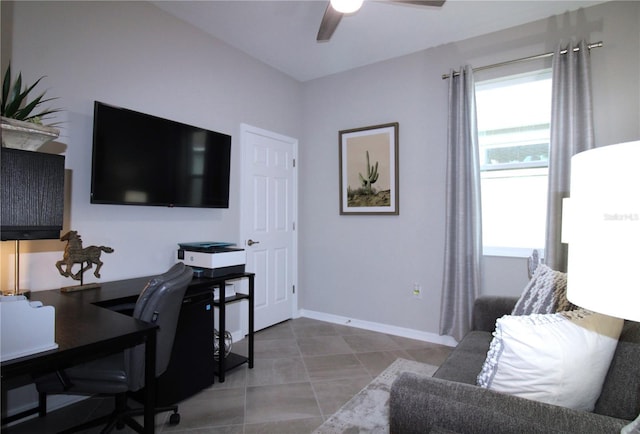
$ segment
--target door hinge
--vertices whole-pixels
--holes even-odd
[[[293,166],[295,169],[296,165],[296,160],[294,157],[293,162]]]
[[[292,287],[293,294],[295,294],[295,289],[296,289],[294,284]]]
[[[296,228],[296,223],[294,222],[292,222],[292,230],[294,230],[295,232]]]

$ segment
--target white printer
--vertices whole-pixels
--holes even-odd
[[[232,247],[236,244],[221,242],[191,242],[189,243],[180,243],[177,253],[177,259],[195,269],[202,269],[204,277],[216,278],[231,274],[243,273],[245,271],[246,257],[246,253],[244,249]]]
[[[58,348],[58,344],[55,341],[55,308],[51,306],[44,306],[38,301],[30,301],[23,295],[16,296],[0,296],[0,362],[40,352]]]

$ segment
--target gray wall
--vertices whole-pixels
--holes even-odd
[[[605,47],[592,50],[592,57],[596,136],[599,146],[640,139],[640,2],[610,3],[460,42],[439,47],[348,72],[304,83],[304,146],[301,151],[301,219],[300,306],[308,310],[435,333],[438,329],[443,258],[447,82],[440,75],[465,64],[480,66],[552,51],[560,40],[585,38],[589,41],[604,41]],[[339,216],[338,130],[395,121],[400,123],[400,216]],[[526,259],[484,257],[483,292],[489,294],[519,294],[527,281]],[[514,67],[488,70],[475,76],[477,80],[544,67],[548,62],[527,62]],[[410,296],[414,281],[423,285],[424,297],[418,300]]]
[[[46,76],[39,88],[48,89],[48,96],[57,96],[56,105],[63,108],[60,143],[52,148],[65,150],[69,193],[65,203],[67,210],[65,229],[78,229],[86,245],[106,245],[115,248],[115,253],[103,256],[102,281],[154,274],[163,271],[174,262],[178,242],[215,239],[239,242],[239,135],[241,122],[295,137],[302,136],[300,109],[301,83],[186,24],[146,2],[2,2],[2,71],[11,60],[14,72],[22,71],[26,82],[32,82],[42,75]],[[94,99],[233,135],[230,209],[221,210],[95,205],[89,203],[93,110]],[[62,278],[53,265],[62,258],[64,243],[53,241],[21,242],[21,289],[40,290],[75,284],[71,280]],[[2,405],[12,413],[31,408],[38,398],[33,386],[13,390],[2,398]],[[1,242],[0,247],[0,288],[13,289],[13,242]],[[55,407],[74,398],[59,396],[49,403]],[[86,273],[86,282],[96,280],[91,273]]]
[[[66,205],[70,210],[66,227],[79,231],[86,245],[104,245],[113,247],[116,253],[103,257],[102,281],[153,274],[165,269],[174,262],[178,242],[215,239],[239,242],[239,134],[241,122],[295,137],[302,136],[300,108],[301,83],[186,24],[146,2],[16,2],[11,9],[3,3],[3,50],[5,38],[5,14],[11,14],[13,25],[11,55],[13,71],[22,71],[28,83],[43,75],[47,76],[40,86],[49,90],[48,96],[59,96],[55,104],[63,109],[60,141],[66,148],[66,167],[70,171],[71,191]],[[93,109],[94,99],[232,135],[232,169],[230,208],[221,210],[127,206],[93,205],[89,204]],[[59,275],[53,264],[62,257],[63,242],[55,241],[22,242],[21,251],[34,253],[21,263],[22,288],[36,290],[74,284]],[[13,275],[12,243],[2,243],[2,285],[11,288]],[[87,273],[87,281],[94,280],[92,273]],[[10,58],[3,51],[3,62]]]
[[[443,247],[447,83],[440,75],[468,63],[479,66],[553,50],[559,39],[604,40],[605,47],[592,51],[594,99],[597,141],[602,145],[640,138],[640,2],[608,3],[577,12],[421,52],[302,84],[143,2],[16,2],[12,10],[2,1],[2,68],[11,57],[15,70],[22,70],[29,81],[46,74],[46,86],[65,110],[60,141],[65,146],[71,185],[68,225],[82,233],[85,243],[110,245],[117,250],[103,270],[103,281],[149,274],[165,269],[172,261],[176,243],[185,240],[220,239],[239,241],[239,124],[243,122],[300,139],[299,305],[302,309],[437,334],[439,316]],[[92,105],[96,99],[234,135],[230,210],[197,210],[89,205]],[[397,121],[400,125],[400,216],[340,216],[338,198],[338,130]],[[23,251],[32,252],[22,264],[26,286],[35,290],[70,283],[60,277],[52,264],[61,257],[63,242],[24,243]],[[518,294],[526,282],[525,259],[486,257],[483,293]],[[7,270],[13,246],[2,242],[2,267]],[[423,285],[423,299],[417,300],[409,295],[415,282]],[[520,69],[507,68],[478,74],[477,80]],[[542,67],[544,63],[520,65],[526,69]],[[3,272],[2,287],[13,273]],[[11,40],[9,57],[6,52],[6,41]]]

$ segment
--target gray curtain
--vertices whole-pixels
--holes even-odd
[[[564,47],[560,44],[554,52],[552,64],[552,108],[550,132],[549,182],[545,248],[545,264],[558,271],[566,271],[567,253],[567,245],[561,242],[562,199],[569,196],[570,164],[571,157],[577,153],[595,147],[593,125],[590,68],[590,54],[586,41],[582,41],[576,46],[580,49],[574,52],[572,44]],[[567,54],[559,53],[566,48]]]
[[[474,84],[472,68],[467,65],[456,77],[451,70],[449,81],[448,145],[446,184],[446,224],[444,270],[441,308],[440,315],[440,334],[452,336],[459,341],[471,329],[471,316],[473,303],[478,294],[480,275],[480,263],[482,250],[480,184],[480,172]]]

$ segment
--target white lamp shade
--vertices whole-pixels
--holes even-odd
[[[572,303],[584,308],[608,315],[640,322],[640,141],[636,141],[592,149],[572,156],[570,204],[563,226],[568,232],[562,238],[568,241],[567,296]]]

